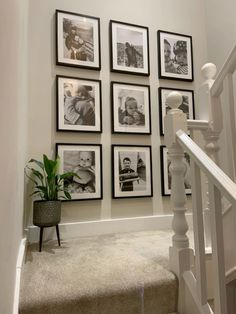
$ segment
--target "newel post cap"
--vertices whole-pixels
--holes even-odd
[[[182,96],[179,92],[175,91],[171,92],[170,92],[166,99],[166,102],[168,106],[172,109],[178,109],[182,102]]]
[[[167,147],[170,147],[176,144],[176,132],[181,129],[183,131],[187,133],[187,119],[186,115],[182,110],[178,109],[182,102],[182,96],[179,92],[175,91],[169,94],[166,100],[167,105],[172,109],[170,110],[169,110],[167,114],[164,118],[164,123],[165,143]]]
[[[216,74],[217,70],[217,68],[215,64],[211,63],[207,63],[203,65],[201,69],[201,73],[203,78],[207,81],[209,80],[213,80]]]

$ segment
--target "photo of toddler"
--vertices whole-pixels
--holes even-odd
[[[65,92],[64,105],[64,120],[65,124],[82,125],[86,125],[95,126],[95,109],[94,98],[92,94],[93,90],[91,86],[81,85],[78,86],[73,97],[70,92],[68,95],[68,83],[64,88]]]
[[[123,111],[120,110],[119,115],[119,123],[123,125],[144,125],[145,123],[145,115],[138,110],[138,105],[137,100],[133,97],[127,97],[125,103],[125,110]]]
[[[92,151],[80,151],[79,153],[78,151],[79,157],[79,164],[75,167],[73,168],[73,172],[74,172],[79,176],[77,177],[73,177],[73,181],[70,185],[69,188],[71,192],[78,193],[95,193],[95,171],[94,152]]]

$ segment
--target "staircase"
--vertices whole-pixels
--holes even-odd
[[[38,253],[34,246],[30,247],[27,254],[27,261],[23,270],[21,290],[20,314],[40,313],[121,314],[168,314],[176,312],[183,314],[236,314],[236,308],[236,210],[236,147],[235,143],[236,135],[233,81],[233,74],[236,69],[236,47],[234,47],[217,78],[213,79],[216,72],[215,65],[207,64],[201,69],[205,80],[199,92],[199,120],[187,121],[185,113],[178,109],[182,101],[182,96],[176,92],[170,93],[167,99],[167,104],[171,108],[165,118],[165,142],[171,162],[171,170],[172,179],[171,196],[173,211],[173,235],[171,240],[170,234],[159,231],[109,235],[65,241],[61,249],[55,254],[54,242],[49,242],[42,253]],[[193,221],[193,230],[195,251],[189,246],[188,226],[186,218],[183,157],[185,152],[189,154],[191,162]],[[201,131],[204,139],[204,152],[194,141],[196,129]],[[214,313],[209,302],[209,273],[211,273],[213,284]],[[213,255],[210,264],[206,261],[206,253]],[[167,248],[172,241],[168,256]],[[191,139],[188,135],[188,128],[191,133]],[[222,154],[225,162],[221,164]]]

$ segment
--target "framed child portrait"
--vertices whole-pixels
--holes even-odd
[[[150,86],[146,85],[132,84],[127,83],[111,82],[112,109],[112,129],[113,133],[140,134],[151,134],[151,124],[150,93]]]
[[[123,198],[146,197],[153,197],[152,174],[152,165],[151,146],[146,146],[142,145],[138,146],[132,145],[112,145],[112,162],[113,184],[113,198]]]
[[[61,65],[78,67],[96,70],[100,70],[101,66],[100,65],[101,61],[100,52],[100,19],[96,17],[79,14],[71,12],[56,10],[56,64]]]
[[[73,176],[64,181],[64,185],[70,193],[73,200],[95,200],[102,199],[103,195],[102,182],[102,148],[100,144],[72,144],[56,143],[56,150],[57,154],[60,158],[60,167],[59,171],[62,173],[67,172],[75,172],[78,176]]]
[[[102,132],[102,127],[101,82],[100,80],[94,80],[71,77],[63,76],[57,76],[57,131],[69,131],[92,132]]]
[[[171,108],[167,105],[166,100],[169,93],[175,91],[179,92],[182,96],[182,102],[178,109],[182,110],[187,116],[187,119],[195,119],[194,97],[194,93],[193,90],[176,89],[172,88],[159,87],[158,89],[159,95],[159,108],[160,124],[159,122],[160,128],[160,135],[164,135],[164,118],[167,113]]]
[[[160,145],[160,156],[161,166],[162,182],[161,187],[162,185],[162,194],[163,196],[167,196],[171,195],[171,181],[170,164],[170,160],[168,156],[168,150],[166,146],[162,145],[161,147]],[[191,194],[191,179],[190,164],[190,160],[189,155],[185,152],[183,160],[185,168],[184,175],[184,177],[185,193],[189,195]]]
[[[193,66],[192,38],[191,36],[159,30],[157,36],[158,34],[158,46],[159,54],[158,52],[159,62],[159,78],[179,80],[186,81],[194,81]]]
[[[111,20],[110,23],[110,39],[111,55],[110,53],[111,61],[111,71],[116,72],[134,74],[144,75],[149,76],[149,36],[148,27],[132,24]]]

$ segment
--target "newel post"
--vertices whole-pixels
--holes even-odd
[[[218,164],[219,164],[219,159],[218,154],[219,150],[219,146],[218,142],[223,125],[222,114],[222,110],[220,100],[220,98],[216,97],[211,97],[210,90],[215,80],[214,80],[217,70],[216,66],[212,63],[207,63],[202,67],[201,72],[204,81],[199,91],[200,98],[202,99],[200,106],[204,107],[206,111],[205,112],[206,116],[203,117],[203,112],[199,112],[199,118],[204,119],[209,121],[209,129],[202,131],[205,142],[205,150],[206,154]]]
[[[204,80],[200,89],[199,94],[201,98],[201,106],[203,106],[207,112],[207,115],[203,117],[209,121],[209,129],[202,131],[203,137],[205,142],[204,149],[206,153],[215,163],[219,165],[219,149],[220,149],[218,141],[222,130],[222,110],[220,100],[220,98],[216,98],[211,96],[210,90],[215,80],[214,80],[217,70],[216,66],[212,63],[207,63],[202,67],[201,72],[202,76]],[[208,180],[206,179],[206,190],[205,198],[203,194],[203,198],[205,199],[205,205],[203,211],[204,215],[205,245],[207,249],[211,249],[211,225],[210,218],[209,193]],[[200,119],[202,113],[200,111]]]
[[[184,310],[184,293],[185,287],[182,275],[184,271],[190,270],[193,251],[189,247],[189,240],[187,235],[188,227],[185,215],[186,211],[185,205],[186,201],[185,187],[184,183],[185,165],[183,161],[184,156],[184,152],[181,146],[176,142],[176,132],[181,129],[185,132],[187,132],[187,121],[186,114],[177,108],[182,104],[182,97],[180,93],[176,92],[171,92],[166,101],[170,109],[165,117],[164,123],[165,129],[165,143],[168,149],[168,156],[171,162],[170,166],[171,180],[171,203],[173,210],[174,217],[173,218],[172,226],[174,233],[172,240],[172,245],[169,250],[170,256],[170,268],[177,276],[179,280],[179,296],[178,309],[181,314]]]

